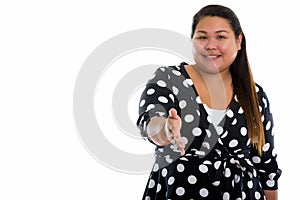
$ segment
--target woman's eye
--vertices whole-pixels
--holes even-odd
[[[199,36],[198,39],[203,40],[207,39],[207,37],[205,36]]]
[[[227,37],[220,35],[216,37],[218,38],[216,39],[225,39]]]

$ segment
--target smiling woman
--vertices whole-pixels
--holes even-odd
[[[194,56],[196,63],[198,63],[199,70],[208,72],[209,74],[211,69],[212,73],[221,72],[226,70],[234,60],[237,54],[237,51],[241,49],[242,33],[241,33],[236,37],[230,25],[227,20],[221,17],[213,16],[207,16],[202,19],[200,23],[196,26],[194,35],[192,36],[194,44]]]
[[[236,15],[231,9],[220,5],[208,5],[194,15],[192,27],[192,36],[195,64],[182,63],[175,66],[160,67],[156,70],[154,78],[149,80],[140,98],[138,126],[141,130],[141,134],[156,146],[155,155],[156,159],[145,190],[143,198],[148,200],[177,199],[211,199],[218,200],[239,199],[256,200],[261,199],[277,200],[278,179],[282,173],[277,163],[277,156],[274,150],[273,117],[270,108],[268,98],[262,87],[254,81],[248,62],[246,47],[246,39]],[[193,101],[197,102],[195,107],[191,102]]]

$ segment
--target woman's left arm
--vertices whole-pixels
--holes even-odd
[[[266,199],[267,200],[278,200],[278,190],[264,190],[265,195]]]
[[[273,127],[274,125],[272,113],[270,110],[270,103],[266,94],[263,90],[264,89],[257,84],[257,93],[260,106],[260,109],[262,117],[262,121],[264,128],[265,143],[262,148],[262,155],[259,155],[256,149],[252,147],[251,152],[252,161],[255,166],[259,176],[262,188],[265,192],[265,197],[266,195],[267,200],[277,200],[278,193],[277,188],[278,190],[278,180],[281,174],[281,170],[278,166],[277,159],[277,154],[275,150],[274,133]]]

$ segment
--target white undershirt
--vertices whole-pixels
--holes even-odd
[[[225,115],[226,111],[226,109],[222,110],[216,109],[212,109],[207,106],[208,105],[203,104],[205,109],[206,109],[207,112],[210,117],[212,123],[216,128],[222,120]]]

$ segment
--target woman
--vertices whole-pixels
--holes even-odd
[[[140,116],[137,123],[143,135],[156,145],[156,160],[149,178],[144,194],[143,199],[214,199],[262,199],[277,200],[278,179],[281,173],[276,160],[277,156],[274,150],[273,120],[267,96],[262,87],[254,82],[248,62],[246,50],[246,40],[237,17],[231,9],[220,5],[208,5],[194,15],[191,34],[195,64],[182,63],[177,66],[161,67],[156,71],[153,79],[149,80],[141,96],[139,111]]]

